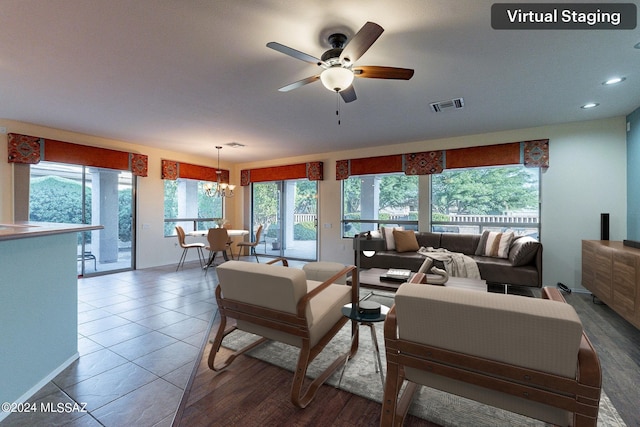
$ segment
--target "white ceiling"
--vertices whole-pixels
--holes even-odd
[[[567,122],[626,115],[640,106],[640,49],[633,49],[640,40],[640,30],[596,31],[500,31],[492,29],[490,11],[493,0],[320,0],[3,0],[0,9],[0,117],[183,152],[215,156],[214,146],[235,141],[246,145],[245,149],[223,149],[221,158],[231,161],[252,161]],[[353,34],[368,20],[384,26],[385,32],[356,64],[393,66],[416,69],[410,81],[356,79],[357,102],[341,105],[341,126],[336,117],[336,96],[317,82],[287,93],[278,92],[277,88],[319,72],[317,67],[267,48],[267,42],[276,41],[319,58],[328,47],[323,39],[336,28]],[[429,110],[429,103],[463,96],[465,109],[437,114]],[[622,84],[607,88],[600,83],[616,74],[627,78]],[[586,111],[579,107],[589,101],[598,102],[600,107]]]

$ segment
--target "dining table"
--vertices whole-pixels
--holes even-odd
[[[249,234],[249,230],[239,229],[227,229],[228,234],[230,237],[234,237],[247,235]],[[195,230],[197,231],[193,231],[186,233],[188,236],[197,237],[201,237],[205,236],[205,238],[208,234],[208,230]]]
[[[231,238],[245,236],[249,234],[249,231],[244,229],[227,229],[228,236]],[[209,230],[197,230],[191,231],[185,234],[192,237],[207,237]],[[233,251],[231,251],[231,257],[233,260]],[[208,263],[205,267],[206,268],[210,267]]]

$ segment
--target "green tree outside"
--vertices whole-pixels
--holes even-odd
[[[539,200],[538,169],[527,169],[523,167],[495,167],[493,168],[478,168],[459,170],[447,170],[440,174],[432,175],[432,213],[448,214],[453,213],[460,214],[499,215],[509,211],[520,210],[537,210]]]

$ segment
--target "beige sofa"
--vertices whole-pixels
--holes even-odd
[[[413,395],[420,384],[560,426],[596,426],[601,388],[601,372],[598,358],[583,330],[577,314],[556,289],[542,288],[543,299],[488,293],[414,283],[400,285],[395,297],[395,303],[385,322],[385,343],[387,359],[387,376],[384,394],[381,426],[401,425]],[[400,400],[404,380],[409,381]]]
[[[531,237],[516,237],[510,245],[507,258],[490,257],[477,254],[482,235],[449,233],[416,232],[415,236],[419,247],[443,248],[451,252],[461,253],[469,256],[476,262],[481,278],[492,284],[504,284],[542,288],[542,244]],[[361,268],[380,268],[387,269],[394,268],[418,271],[425,258],[415,250],[411,251],[400,252],[394,248],[378,252],[372,257],[362,256],[360,262]],[[443,267],[435,263],[439,267]]]

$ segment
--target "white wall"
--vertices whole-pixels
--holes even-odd
[[[544,285],[554,285],[559,281],[571,287],[581,286],[581,239],[600,240],[600,213],[610,213],[610,240],[626,240],[627,187],[626,182],[626,138],[625,117],[620,117],[612,120],[580,123],[554,128],[550,138],[550,169],[543,175],[542,188],[542,239],[544,246]]]
[[[611,216],[611,240],[626,239],[626,134],[624,116],[611,119],[598,120],[410,143],[274,160],[269,162],[256,162],[231,165],[222,162],[221,166],[231,170],[231,181],[239,183],[240,169],[316,161],[324,161],[324,179],[319,186],[319,233],[320,247],[319,256],[321,260],[353,263],[353,255],[350,239],[341,239],[340,230],[340,182],[335,180],[335,160],[441,149],[447,149],[548,138],[550,142],[550,168],[542,177],[542,226],[541,237],[544,247],[544,284],[553,286],[559,281],[571,287],[579,287],[581,262],[580,243],[582,239],[599,239],[599,213],[608,212]],[[163,184],[160,178],[160,159],[169,159],[215,166],[215,161],[157,149],[0,119],[0,126],[6,126],[9,132],[21,133],[85,144],[143,153],[149,155],[149,176],[138,180],[139,199],[138,214],[138,268],[176,263],[180,255],[174,239],[163,238]],[[11,164],[0,162],[0,222],[12,220],[13,204]],[[229,202],[226,217],[237,227],[249,227],[249,193],[246,188]],[[6,153],[6,135],[0,135],[0,150]]]

